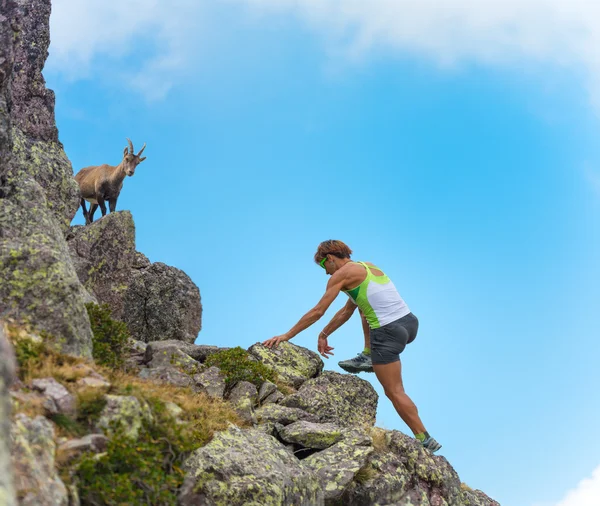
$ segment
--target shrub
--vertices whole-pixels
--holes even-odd
[[[129,333],[126,324],[111,318],[111,311],[107,304],[99,306],[93,303],[88,303],[86,306],[90,320],[93,336],[93,357],[96,363],[115,369],[119,369],[123,367],[124,360],[123,357],[129,337]]]
[[[226,377],[225,381],[228,388],[232,388],[238,381],[247,381],[254,384],[258,389],[265,380],[276,382],[276,372],[262,363],[251,359],[248,353],[240,347],[236,347],[231,349],[221,351],[209,356],[205,363],[208,366],[217,366]]]
[[[122,432],[117,432],[109,441],[106,453],[99,457],[87,454],[82,457],[77,465],[78,491],[82,504],[122,505],[127,504],[171,505],[176,506],[177,490],[184,480],[184,473],[178,465],[182,455],[178,450],[177,445],[163,437],[162,431],[156,427],[145,426],[140,432],[136,440],[127,439]]]

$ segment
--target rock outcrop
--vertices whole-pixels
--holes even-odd
[[[68,506],[69,502],[67,489],[58,475],[55,463],[56,448],[54,427],[52,423],[43,416],[39,416],[33,419],[18,413],[12,426],[13,465],[15,470],[15,486],[19,500],[20,506]]]
[[[179,497],[179,505],[190,506],[201,504],[239,504],[312,506],[323,504],[323,494],[316,475],[312,473],[288,450],[271,437],[256,429],[243,430],[232,426],[228,431],[220,432],[209,444],[193,453],[185,463],[187,475]]]
[[[2,54],[0,126],[2,161],[0,168],[0,294],[0,317],[12,317],[30,324],[55,336],[59,346],[69,353],[91,356],[91,330],[84,304],[85,292],[76,275],[63,236],[77,208],[77,188],[72,176],[72,169],[58,139],[54,116],[54,95],[45,88],[41,71],[47,57],[50,2],[2,1]]]
[[[79,188],[74,180],[72,167],[59,140],[54,113],[55,97],[53,91],[46,88],[42,71],[47,57],[50,42],[49,21],[51,6],[49,1],[32,1],[16,0],[16,9],[11,14],[18,27],[14,52],[14,62],[11,85],[13,98],[11,111],[13,140],[13,171],[29,176],[42,188],[50,212],[62,233],[66,231],[76,212],[79,202]]]
[[[109,306],[113,317],[125,322],[133,338],[143,342],[175,340],[193,343],[201,329],[201,319],[202,309],[199,289],[183,271],[159,262],[153,264],[142,254],[136,251],[135,240],[135,225],[130,211],[119,211],[107,215],[89,225],[72,227],[67,237],[70,253],[80,281],[84,285],[92,300]]]

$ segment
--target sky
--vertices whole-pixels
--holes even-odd
[[[600,506],[599,357],[600,251],[600,148],[597,139],[600,115],[600,4],[563,0],[481,1],[338,0],[102,1],[54,0],[49,57],[44,73],[48,86],[56,91],[56,116],[61,140],[75,169],[103,163],[118,164],[129,136],[138,150],[145,141],[147,160],[126,180],[116,208],[133,212],[138,248],[152,260],[183,269],[199,287],[203,305],[203,326],[196,343],[245,347],[287,331],[322,297],[328,277],[312,260],[318,243],[331,238],[343,240],[354,250],[353,259],[374,262],[389,275],[421,324],[417,338],[402,354],[403,381],[428,430],[443,446],[441,451],[469,487],[482,490],[505,506]],[[336,363],[362,351],[362,329],[357,314],[329,338],[336,354],[325,362],[325,369],[343,373]],[[409,433],[372,374],[361,374],[380,394],[376,425]],[[293,339],[293,343],[316,351],[317,334],[345,302],[343,293],[320,321]],[[84,222],[79,212],[73,224]]]

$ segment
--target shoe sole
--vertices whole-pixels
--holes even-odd
[[[343,366],[339,364],[338,364],[340,368],[341,368],[347,372],[353,373],[366,372],[374,372],[373,368],[372,367],[367,369],[367,368],[361,369],[363,368],[357,368],[350,366]]]

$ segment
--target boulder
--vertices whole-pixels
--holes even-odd
[[[14,353],[11,345],[5,335],[3,326],[0,321],[0,504],[8,506],[16,506],[16,499],[14,494],[11,459],[10,426],[11,414],[10,410],[11,404],[8,390],[15,380],[16,363]],[[2,34],[0,30],[0,43]],[[3,27],[0,20],[0,28]]]
[[[357,377],[357,376],[326,371],[318,377],[305,382],[297,392],[283,399],[279,404],[289,407],[299,408],[316,416],[319,422],[331,422],[345,427],[355,425],[374,425],[376,414],[378,395],[370,383]]]
[[[140,370],[139,377],[143,379],[148,379],[159,382],[171,384],[180,387],[190,387],[197,391],[203,391],[202,387],[195,384],[192,376],[183,372],[175,367],[160,367],[158,368],[144,368]]]
[[[49,402],[44,405],[50,413],[54,414],[58,413],[71,416],[76,413],[76,399],[67,389],[53,378],[46,378],[42,379],[34,379],[31,383],[31,388],[45,396]]]
[[[97,427],[103,429],[106,435],[112,436],[116,431],[121,430],[125,436],[131,439],[135,439],[142,427],[144,420],[149,421],[153,418],[148,406],[141,403],[136,397],[130,396],[126,396],[106,395],[107,403],[103,410],[97,423]]]
[[[45,418],[41,416],[32,419],[22,414],[17,414],[11,428],[13,470],[14,474],[14,485],[18,496],[20,506],[68,506],[68,493],[64,484],[58,476],[55,464],[55,458],[56,446],[54,440],[54,430],[52,424]]]
[[[200,373],[193,376],[194,382],[204,388],[204,389],[211,397],[221,399],[224,397],[226,387],[225,376],[218,367],[212,366]]]
[[[77,385],[84,388],[102,389],[106,389],[110,388],[111,384],[107,381],[105,379],[92,376],[81,378],[77,381]]]
[[[72,227],[67,242],[70,254],[79,279],[86,289],[101,304],[108,304],[113,318],[122,320],[123,312],[123,297],[136,272],[132,267],[136,258],[135,241],[135,227],[131,213],[127,211],[118,211],[107,215],[86,226]]]
[[[278,391],[277,386],[273,383],[267,380],[268,381],[264,381],[260,387],[258,394],[258,401],[262,403],[265,399],[274,393]]]
[[[228,399],[242,419],[248,423],[255,424],[257,421],[254,410],[258,400],[258,392],[255,385],[246,381],[239,381],[232,389],[228,396]]]
[[[369,455],[373,452],[372,441],[370,437],[356,430],[346,432],[343,439],[323,451],[315,453],[303,460],[303,464],[316,473],[324,491],[325,504],[331,504],[339,500],[347,487],[354,479],[357,473],[365,464]]]
[[[175,347],[195,360],[202,363],[205,361],[208,356],[218,352],[219,351],[228,349],[230,348],[220,348],[216,346],[204,345],[197,345],[182,341],[171,339],[166,340],[161,340],[147,343],[145,350],[145,363],[150,362],[153,358],[154,354],[160,352],[165,348]]]
[[[322,424],[304,421],[298,421],[288,425],[279,430],[279,435],[282,440],[288,443],[292,443],[307,448],[322,450],[330,447],[339,441],[343,438],[343,428],[329,423]]]
[[[151,356],[151,360],[146,363],[147,368],[155,368],[174,367],[188,374],[194,374],[200,371],[202,367],[201,364],[182,351],[176,345],[169,345],[165,346],[161,346],[160,349],[154,348],[150,346],[147,348],[146,357]]]
[[[469,504],[465,499],[458,476],[444,457],[434,455],[423,448],[418,441],[397,431],[385,431],[386,450],[375,452],[370,456],[365,467],[368,469],[370,477],[365,481],[349,483],[341,499],[344,504],[352,505],[373,504],[409,504],[413,504],[465,506]],[[488,506],[487,502],[480,506]]]
[[[192,453],[184,465],[186,477],[181,489],[179,500],[180,506],[189,506],[201,504],[226,504],[230,506],[279,504],[303,506],[318,506],[323,504],[322,494],[316,476],[312,473],[284,447],[272,437],[257,429],[243,430],[233,426],[229,429],[216,434],[210,443]]]
[[[258,343],[249,348],[248,352],[269,367],[275,370],[281,379],[283,381],[298,388],[308,379],[318,376],[323,370],[324,364],[320,356],[315,352],[288,342],[282,342],[275,348],[270,349]]]
[[[123,300],[124,308],[122,319],[126,323],[133,338],[145,342],[173,339],[190,343],[194,342],[201,328],[201,319],[202,309],[199,289],[183,271],[166,265],[162,263],[154,263],[149,267],[140,271],[125,291]]]
[[[91,434],[78,439],[72,439],[60,445],[57,451],[63,461],[69,461],[74,459],[83,453],[88,452],[100,453],[106,451],[108,444],[108,438],[101,434]]]
[[[283,394],[278,390],[271,394],[266,397],[262,402],[263,405],[268,404],[276,404],[280,402],[281,400],[285,398],[284,394]]]
[[[78,279],[60,229],[48,209],[45,195],[41,187],[32,178],[14,173],[4,187],[5,197],[0,199],[0,270],[4,279],[0,286],[0,317],[10,317],[28,324],[40,331],[45,331],[55,337],[55,343],[68,353],[91,357],[92,332],[85,305],[85,291]]]
[[[259,423],[278,423],[282,425],[288,425],[295,422],[301,421],[318,422],[319,418],[318,416],[307,412],[298,408],[287,407],[280,405],[272,404],[268,404],[257,409],[255,413]]]

